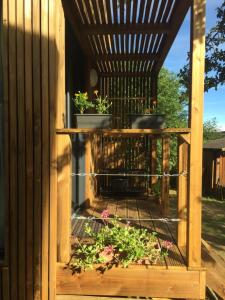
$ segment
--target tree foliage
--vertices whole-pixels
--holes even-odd
[[[157,95],[158,102],[156,112],[159,113],[165,114],[166,127],[171,128],[187,127],[187,119],[186,102],[182,97],[182,86],[177,75],[175,73],[171,72],[165,68],[162,68],[159,74],[158,87],[158,97]],[[170,146],[170,164],[171,172],[175,172],[177,163],[177,139],[172,136]],[[160,173],[161,155],[161,144],[159,141],[158,146],[158,170]]]
[[[214,118],[209,120],[208,120],[204,122],[203,133],[203,137],[204,143],[209,142],[207,141],[218,139],[223,137],[225,135],[219,130],[216,118]]]
[[[162,68],[159,75],[158,92],[158,103],[156,111],[160,113],[165,114],[166,122],[166,126],[171,128],[172,127],[178,128],[187,127],[188,120],[187,113],[187,99],[183,97],[182,90],[182,85],[177,75],[171,72],[165,68]],[[203,131],[203,138],[204,142],[205,142],[223,137],[224,135],[219,129],[218,124],[216,118],[214,118],[204,122]],[[172,137],[170,147],[170,163],[171,171],[175,171],[177,163],[177,145],[176,138]],[[158,156],[158,164],[160,165],[161,158],[160,151],[161,143],[159,143]]]
[[[179,79],[175,73],[171,72],[165,68],[162,68],[159,74],[158,93],[158,103],[156,111],[160,113],[165,114],[166,122],[166,127],[175,127],[177,128],[182,127],[186,127],[187,123],[187,113],[185,109],[187,103],[185,98],[182,98],[182,86]]]
[[[217,21],[216,25],[212,28],[206,36],[206,47],[205,68],[205,92],[212,88],[217,89],[219,85],[225,84],[225,24],[225,0],[224,0],[220,7],[217,8]],[[181,69],[179,75],[182,83],[186,88],[186,93],[189,89],[190,85],[190,67],[188,63]],[[188,62],[190,59],[190,53],[188,53]]]

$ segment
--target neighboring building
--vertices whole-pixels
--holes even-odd
[[[203,193],[206,195],[213,195],[222,198],[225,196],[224,190],[225,188],[225,137],[223,138],[217,139],[206,143],[203,148]]]

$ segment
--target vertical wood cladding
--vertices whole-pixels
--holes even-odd
[[[58,107],[58,98],[64,97],[64,85],[58,85],[58,76],[63,81],[64,74],[62,66],[62,62],[64,34],[64,18],[60,0],[3,0],[2,44],[3,60],[5,121],[6,138],[6,172],[5,176],[7,180],[6,189],[8,193],[8,249],[7,269],[9,281],[9,294],[7,299],[17,300],[40,299],[46,300],[55,298],[55,290],[56,240],[57,161],[56,142],[55,130],[57,121],[62,116],[62,108]],[[55,252],[51,251],[50,256],[50,243]],[[59,27],[59,20],[63,23]]]

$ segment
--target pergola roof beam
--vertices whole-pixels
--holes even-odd
[[[96,55],[95,58],[98,61],[131,61],[136,60],[134,61],[147,60],[155,60],[159,59],[159,54],[156,54],[150,53],[148,54],[108,54]]]
[[[191,1],[178,1],[177,3],[176,1],[176,6],[174,11],[173,13],[175,17],[173,19],[172,17],[172,22],[170,28],[172,28],[172,33],[164,37],[164,41],[162,41],[162,47],[159,49],[160,59],[156,61],[155,65],[153,66],[153,70],[157,73],[158,73],[162,66],[166,58],[175,39],[178,33],[184,19],[191,5]]]
[[[100,72],[99,76],[100,75],[102,77],[150,77],[151,75],[151,73],[149,72],[109,72],[111,73],[105,72]]]
[[[74,9],[74,5],[71,5],[71,1],[63,0],[62,1],[62,2],[64,9],[66,15],[74,33],[85,55],[89,56],[91,57],[92,55],[89,44],[86,38],[81,34],[80,33],[80,27],[81,27],[79,23],[77,23],[78,15],[78,14],[75,8]],[[76,18],[73,17],[76,16]]]
[[[138,34],[142,33],[147,34],[151,34],[166,33],[168,34],[172,32],[172,28],[166,24],[150,24],[152,23],[147,24],[143,24],[137,23],[139,24],[119,24],[89,25],[85,25],[85,27],[83,27],[82,33],[90,35],[101,34]]]

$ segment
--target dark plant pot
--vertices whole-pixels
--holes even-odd
[[[112,115],[110,114],[74,114],[74,124],[75,128],[104,128],[110,128],[112,123]]]
[[[131,128],[136,129],[160,129],[164,128],[165,124],[165,116],[160,114],[129,114],[128,117],[130,121],[130,124]]]
[[[129,182],[128,178],[113,178],[111,182],[111,186],[113,191],[116,192],[127,192],[129,188]]]

